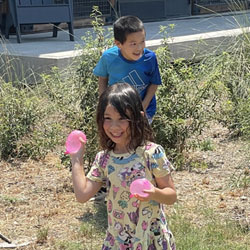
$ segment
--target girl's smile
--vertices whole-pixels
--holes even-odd
[[[129,120],[125,118],[122,118],[121,116],[114,107],[110,104],[106,107],[106,109],[104,113],[104,119],[103,128],[107,136],[116,144],[114,149],[115,153],[123,153],[128,152],[127,146],[130,140],[130,133]]]

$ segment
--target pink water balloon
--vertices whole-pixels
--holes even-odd
[[[130,186],[130,190],[131,194],[132,197],[137,194],[142,197],[146,197],[150,195],[148,193],[144,193],[143,190],[150,190],[152,186],[152,184],[147,179],[143,178],[141,179],[137,179],[132,182]]]
[[[68,136],[66,140],[65,147],[66,145],[66,150],[65,154],[73,154],[77,152],[80,148],[81,147],[81,143],[80,138],[82,138],[86,143],[87,139],[86,136],[82,131],[78,130],[73,130]]]

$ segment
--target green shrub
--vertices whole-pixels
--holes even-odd
[[[81,121],[77,127],[83,130],[86,134],[88,139],[86,151],[87,160],[90,164],[94,159],[96,153],[98,149],[98,138],[95,118],[97,102],[98,98],[98,90],[97,77],[93,75],[93,70],[100,58],[102,52],[113,45],[113,37],[111,34],[111,29],[105,30],[103,27],[104,23],[101,17],[102,15],[96,6],[94,7],[91,16],[93,19],[92,23],[94,32],[94,34],[89,33],[82,37],[85,44],[82,50],[82,55],[78,58],[76,58],[75,65],[77,65],[76,72],[76,77],[75,88],[78,89],[78,95],[74,96],[80,101],[79,106],[81,111],[81,115],[79,118]]]
[[[215,119],[227,126],[234,135],[242,135],[249,138],[250,116],[249,86],[250,78],[249,35],[244,34],[243,37],[239,37],[237,45],[232,48],[232,53],[224,52],[216,56],[209,56],[199,61],[186,61],[180,58],[173,61],[170,56],[166,40],[163,41],[163,47],[157,49],[158,58],[163,84],[159,89],[157,93],[157,103],[158,101],[157,113],[154,119],[153,125],[157,140],[161,144],[166,148],[171,158],[173,158],[177,165],[181,165],[184,161],[182,152],[188,148],[187,139],[200,133],[204,128],[208,126],[208,122]]]
[[[99,59],[103,49],[112,44],[109,34],[104,30],[100,12],[95,6],[93,13],[94,34],[87,34],[83,39],[86,45],[82,49],[82,55],[76,58],[72,65],[64,71],[59,71],[57,67],[53,68],[51,74],[41,74],[42,82],[26,89],[16,88],[11,84],[6,84],[2,85],[0,114],[1,114],[0,136],[1,142],[1,158],[8,158],[9,156],[16,157],[30,157],[37,159],[44,157],[48,152],[56,149],[64,152],[64,145],[67,134],[74,129],[78,129],[82,130],[86,133],[88,140],[88,146],[86,150],[86,160],[90,163],[92,162],[98,149],[97,133],[95,123],[95,116],[98,94],[97,78],[92,73],[94,67]]]
[[[11,83],[2,83],[0,89],[0,147],[0,157],[6,159],[12,157],[16,155],[17,143],[24,135],[31,131],[37,119],[39,119],[40,113],[38,106],[38,98],[32,94],[29,89],[25,88],[18,88],[14,87]]]
[[[56,143],[64,147],[65,140],[69,132],[75,129],[83,130],[88,140],[86,150],[86,160],[90,165],[94,159],[95,155],[98,150],[98,139],[95,118],[96,108],[98,97],[98,90],[97,77],[93,75],[93,69],[97,63],[101,55],[103,50],[112,45],[109,33],[104,30],[100,13],[96,7],[93,9],[93,21],[94,33],[89,33],[82,37],[85,45],[77,48],[82,50],[82,54],[74,60],[71,66],[63,71],[59,71],[55,66],[50,74],[42,74],[42,83],[36,87],[36,94],[46,99],[46,103],[43,108],[47,107],[46,115],[47,119],[42,123],[43,133],[37,133],[33,134],[29,141],[34,142],[27,145],[23,145],[23,149],[41,155],[43,145],[43,153],[56,147]],[[68,165],[68,157],[62,156],[62,160]],[[41,135],[44,134],[48,139],[43,142]],[[62,152],[66,149],[59,147]]]
[[[153,126],[156,136],[157,142],[164,146],[173,160],[179,165],[183,163],[182,153],[187,148],[187,144],[186,140],[190,137],[201,133],[204,128],[207,127],[208,121],[212,120],[216,105],[219,102],[221,94],[224,88],[223,84],[217,80],[216,74],[213,72],[207,75],[207,69],[202,62],[188,62],[181,58],[171,62],[168,55],[168,48],[166,44],[164,47],[158,49],[157,51],[162,79],[163,84],[158,88],[157,95],[157,113],[153,122]]]
[[[113,45],[111,30],[104,29],[101,14],[95,7],[92,14],[94,34],[89,32],[82,38],[85,44],[81,49],[82,55],[75,58],[73,64],[63,71],[53,68],[51,74],[41,74],[42,82],[31,87],[23,86],[17,88],[10,83],[2,83],[0,91],[0,158],[23,156],[38,159],[45,156],[50,150],[64,151],[64,144],[67,134],[74,129],[84,130],[88,139],[86,151],[86,160],[90,166],[98,149],[98,138],[95,119],[96,108],[98,97],[97,77],[93,76],[93,69],[96,65],[103,51]],[[243,43],[241,39],[241,47],[235,46],[233,53],[223,53],[218,56],[207,57],[198,62],[186,61],[182,58],[172,61],[166,39],[163,40],[163,46],[156,51],[163,84],[157,89],[157,111],[152,125],[156,136],[156,141],[164,147],[172,160],[179,166],[184,162],[183,152],[188,149],[187,139],[201,133],[210,120],[217,119],[225,124],[238,134],[249,135],[249,102],[249,44],[246,36]],[[166,29],[162,26],[160,30],[164,33]]]
[[[217,119],[225,125],[231,130],[232,134],[237,136],[242,135],[245,137],[249,138],[250,134],[250,76],[250,34],[244,34],[238,37],[234,46],[231,48],[232,52],[230,53],[223,53],[219,56],[218,56],[214,62],[220,75],[221,80],[227,89],[228,96],[224,100],[224,105],[220,113],[218,113]]]
[[[43,158],[50,152],[54,150],[62,140],[63,137],[61,133],[62,129],[62,126],[55,121],[54,123],[50,124],[42,124],[31,133],[29,133],[20,140],[17,145],[17,154],[20,158],[20,156],[29,158],[38,159],[36,160]]]

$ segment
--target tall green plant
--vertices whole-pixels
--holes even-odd
[[[98,97],[98,88],[97,77],[93,75],[93,70],[100,58],[102,52],[113,45],[113,40],[112,29],[106,29],[102,26],[104,26],[102,15],[97,6],[94,6],[92,13],[90,17],[94,20],[92,21],[93,29],[93,33],[89,32],[86,36],[82,37],[83,42],[84,40],[84,45],[82,49],[82,55],[78,58],[76,58],[76,62],[80,62],[77,68],[77,72],[76,85],[78,84],[80,90],[79,93],[80,106],[82,114],[81,120],[83,120],[78,128],[84,130],[87,135],[88,139],[88,145],[86,153],[87,159],[90,164],[94,159],[96,153],[98,149],[98,140],[95,117],[96,112],[96,108]]]
[[[163,85],[159,87],[157,94],[157,113],[153,122],[153,126],[156,136],[157,142],[164,146],[170,155],[179,166],[182,162],[182,154],[185,149],[187,149],[187,139],[196,134],[197,136],[207,126],[208,122],[214,117],[213,113],[219,100],[224,87],[222,83],[217,79],[215,71],[208,74],[207,69],[203,63],[204,62],[191,62],[180,58],[172,62],[171,58],[170,58],[167,44],[163,44],[165,45],[157,50]]]
[[[31,131],[34,124],[39,117],[38,102],[38,98],[31,93],[28,88],[17,88],[12,85],[12,83],[2,83],[0,87],[0,151],[0,157],[6,159],[7,159],[16,155],[17,146],[18,140],[30,131]]]
[[[213,65],[216,66],[218,74],[226,89],[227,95],[224,99],[224,104],[220,113],[217,113],[217,119],[229,128],[233,134],[238,136],[242,135],[248,138],[250,137],[250,78],[250,35],[247,33],[242,33],[244,34],[236,38],[234,44],[231,48],[231,53],[225,52],[213,59]]]
[[[82,52],[80,56],[75,58],[71,67],[71,71],[66,74],[62,79],[61,72],[56,68],[53,69],[52,74],[43,76],[43,87],[39,89],[57,106],[64,118],[63,128],[64,126],[65,138],[71,130],[76,129],[83,130],[87,136],[88,140],[86,150],[86,161],[91,164],[98,149],[98,145],[97,132],[95,118],[96,108],[98,97],[98,88],[97,77],[93,75],[93,70],[97,63],[103,51],[113,44],[110,33],[112,31],[104,29],[102,16],[98,8],[99,7],[94,7],[91,15],[93,28],[93,32],[89,32],[81,38],[84,42],[84,45],[78,48]]]

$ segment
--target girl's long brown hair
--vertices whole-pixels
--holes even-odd
[[[104,118],[104,113],[106,109],[107,105],[111,104],[115,108],[122,118],[128,119],[131,133],[131,139],[128,148],[129,151],[133,151],[139,146],[145,145],[148,140],[154,142],[154,138],[152,129],[149,124],[146,115],[142,115],[142,111],[144,112],[142,104],[141,99],[136,89],[127,83],[117,83],[110,86],[104,91],[100,97],[98,102],[96,119],[98,128],[100,143],[103,150],[109,151],[115,149],[115,144],[106,134],[103,128]]]

